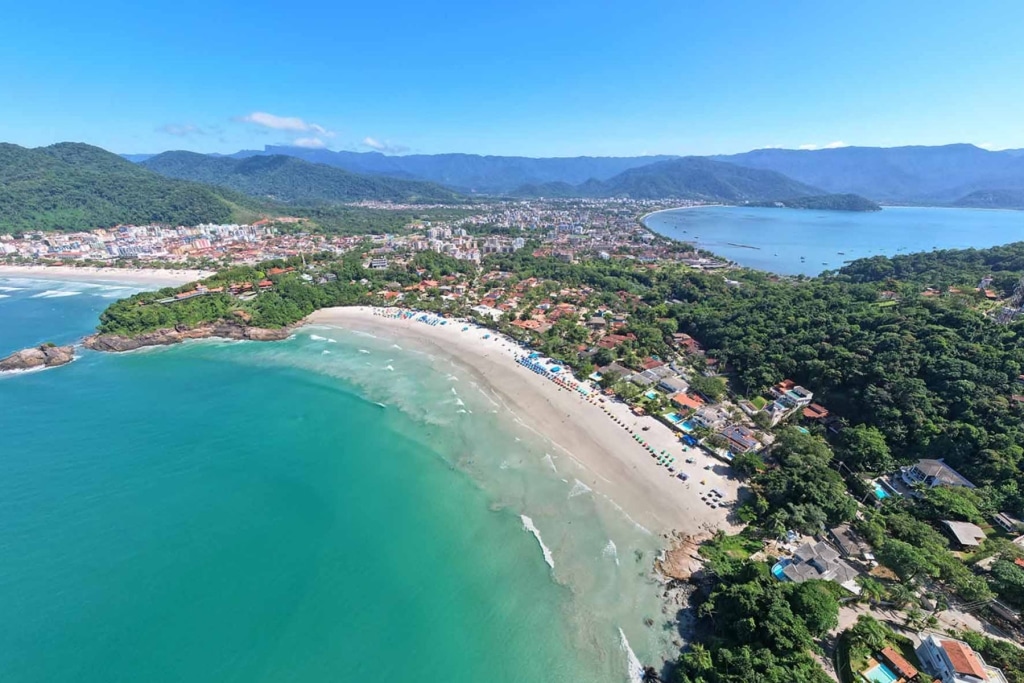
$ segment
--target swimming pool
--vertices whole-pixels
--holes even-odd
[[[788,581],[789,579],[783,572],[784,568],[790,564],[792,560],[786,559],[778,561],[772,568],[771,571],[773,575],[776,578],[781,581]]]
[[[644,394],[644,395],[647,399],[652,400],[656,399],[659,395],[655,392],[653,391],[649,391]]]
[[[874,666],[860,673],[865,679],[871,683],[895,683],[899,678],[896,674],[883,663],[879,663]]]
[[[682,420],[682,416],[675,412],[673,412],[666,415],[665,416],[666,419],[673,424],[677,424]]]
[[[694,426],[691,422],[687,420],[682,422],[680,426],[684,431],[689,433],[694,431]]]
[[[891,496],[881,485],[878,481],[874,481],[873,485],[875,497],[880,501]]]

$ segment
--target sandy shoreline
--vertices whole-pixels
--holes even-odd
[[[309,316],[308,323],[371,333],[446,355],[471,372],[512,417],[551,441],[562,453],[570,455],[587,472],[586,484],[618,505],[627,516],[653,533],[665,533],[674,530],[695,535],[719,528],[735,531],[727,519],[729,511],[720,507],[713,509],[702,500],[700,495],[716,487],[729,503],[736,500],[738,483],[729,477],[729,468],[696,449],[686,451],[668,428],[650,417],[636,418],[623,403],[590,401],[519,365],[515,359],[525,351],[511,340],[486,329],[454,322],[433,326],[417,321],[380,316],[367,306],[323,309]],[[676,458],[676,467],[691,476],[688,482],[681,481],[661,466],[610,414],[629,426],[659,452],[664,449]],[[694,464],[685,464],[687,456],[695,459]]]
[[[152,269],[55,266],[22,266],[0,265],[0,278],[23,278],[85,282],[106,282],[159,287],[182,285],[212,275],[210,271],[192,270]]]

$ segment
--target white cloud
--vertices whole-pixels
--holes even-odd
[[[977,146],[983,149],[991,151],[994,150],[995,146],[993,143],[989,142],[982,142],[984,143],[979,143]]]
[[[264,112],[253,112],[247,115],[239,117],[237,120],[270,129],[277,130],[299,132],[311,132],[322,136],[333,137],[335,133],[318,124],[306,121],[302,118],[279,116]]]
[[[808,151],[814,150],[818,149],[818,145],[814,144],[803,144],[798,147],[799,150]]]
[[[159,132],[178,137],[187,137],[193,135],[204,135],[205,131],[197,125],[191,124],[165,124],[155,129]]]
[[[389,141],[381,141],[372,137],[366,136],[361,143],[362,146],[370,149],[384,153],[400,154],[408,151],[408,147],[400,145],[393,144]]]
[[[321,149],[327,146],[326,142],[319,138],[315,137],[301,137],[303,138],[298,138],[293,141],[294,146],[312,149]]]
[[[849,146],[848,144],[842,141],[834,141],[823,146],[823,149],[834,149],[841,148]]]

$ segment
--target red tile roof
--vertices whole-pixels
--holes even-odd
[[[671,397],[672,402],[684,408],[697,409],[704,405],[704,401],[699,398],[700,397],[691,396],[683,392],[679,392]]]
[[[962,643],[951,640],[943,640],[941,644],[955,672],[962,674],[968,674],[982,679],[986,679],[986,674],[976,654],[969,647]]]
[[[881,654],[888,662],[902,677],[908,679],[917,676],[918,670],[898,652],[891,647],[886,647],[881,650]]]

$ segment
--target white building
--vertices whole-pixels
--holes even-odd
[[[920,633],[921,644],[916,650],[922,664],[928,673],[940,679],[944,683],[1007,683],[1001,670],[987,665],[979,654],[963,641],[932,633]]]

